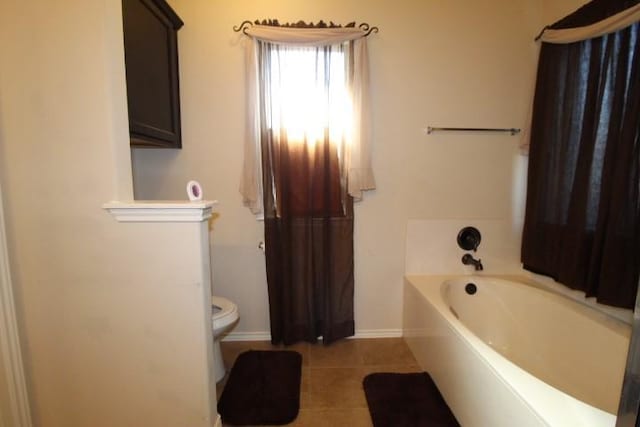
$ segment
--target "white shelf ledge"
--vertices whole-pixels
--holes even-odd
[[[209,219],[212,216],[213,206],[217,205],[218,201],[154,201],[131,201],[127,202],[117,201],[112,201],[104,204],[103,208],[112,214],[118,222],[201,222]]]

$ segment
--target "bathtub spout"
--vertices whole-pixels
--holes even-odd
[[[476,271],[481,271],[483,270],[483,266],[480,259],[477,260],[473,258],[474,257],[470,254],[464,254],[462,258],[462,263],[465,265],[473,265]]]

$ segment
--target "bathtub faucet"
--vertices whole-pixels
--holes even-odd
[[[474,257],[470,254],[464,254],[462,258],[462,263],[465,265],[473,265],[476,271],[481,271],[483,270],[483,266],[480,259],[477,260],[473,258]]]

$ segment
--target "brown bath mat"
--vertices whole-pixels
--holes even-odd
[[[456,427],[460,426],[431,378],[427,372],[402,374],[394,373],[376,373],[366,376],[363,381],[364,389],[374,427]]]
[[[240,354],[230,372],[228,381],[218,403],[218,410],[224,423],[235,425],[280,425],[292,422],[297,416],[299,409],[302,356],[294,351],[256,351],[252,350]]]

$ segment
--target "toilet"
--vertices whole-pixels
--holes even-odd
[[[239,317],[238,310],[236,304],[225,298],[216,296],[212,296],[211,302],[212,306],[212,326],[214,338],[214,371],[216,383],[222,380],[226,372],[220,348],[220,342],[222,335],[228,332],[235,324]]]

